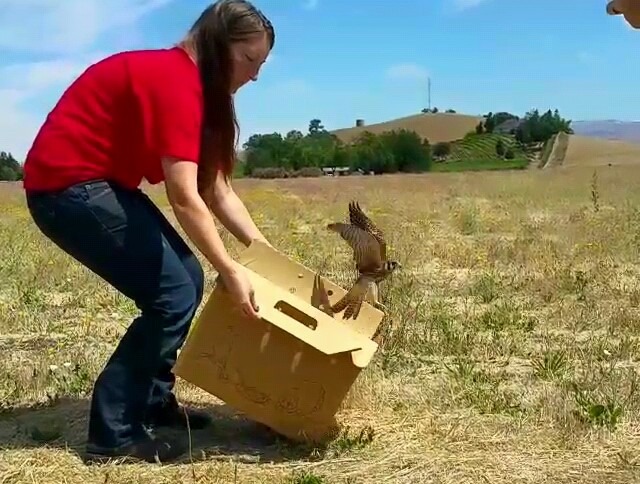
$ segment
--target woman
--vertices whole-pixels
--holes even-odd
[[[607,3],[607,13],[610,15],[623,15],[629,25],[636,29],[640,29],[640,0],[612,0]]]
[[[64,93],[38,133],[24,164],[24,184],[29,210],[38,228],[55,244],[134,301],[142,312],[132,323],[95,383],[90,413],[87,451],[89,459],[131,456],[150,461],[175,459],[185,451],[184,445],[154,437],[151,427],[186,424],[186,412],[190,428],[201,428],[210,422],[204,413],[182,411],[172,392],[175,380],[172,370],[179,347],[183,344],[195,312],[203,297],[204,273],[194,254],[148,197],[138,188],[143,177],[153,184],[164,181],[168,200],[186,234],[214,267],[236,304],[249,317],[258,318],[252,287],[242,268],[226,253],[211,212],[246,246],[255,238],[267,242],[228,183],[235,163],[236,122],[232,95],[247,82],[256,78],[274,44],[274,29],[262,13],[245,0],[221,0],[206,8],[183,41],[173,48],[124,52],[109,57],[88,68]]]

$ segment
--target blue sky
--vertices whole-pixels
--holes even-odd
[[[607,17],[603,0],[256,0],[256,5],[271,18],[277,32],[276,46],[258,81],[247,85],[236,95],[242,142],[252,133],[306,129],[310,118],[320,118],[329,130],[353,125],[357,117],[372,123],[418,112],[427,105],[427,76],[432,81],[432,106],[472,114],[503,110],[521,114],[532,108],[557,108],[569,119],[640,119],[640,97],[635,94],[640,83],[640,31],[631,30],[620,17]],[[10,150],[21,160],[41,123],[65,87],[89,64],[115,51],[169,46],[178,41],[209,1],[195,0],[0,0],[0,101],[4,114],[0,121],[0,150]]]

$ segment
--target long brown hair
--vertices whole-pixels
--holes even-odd
[[[231,43],[248,39],[256,34],[267,32],[271,50],[275,41],[275,34],[271,22],[254,6],[246,0],[219,0],[204,10],[189,31],[187,37],[180,45],[196,53],[203,91],[204,107],[198,175],[198,192],[210,206],[214,178],[220,169],[228,180],[232,175],[236,159],[235,147],[237,142],[238,126],[232,95],[230,89],[232,70],[229,47]]]

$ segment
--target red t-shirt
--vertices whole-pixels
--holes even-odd
[[[66,90],[41,127],[25,160],[23,187],[28,190],[58,190],[83,181],[102,178],[110,179],[128,188],[137,188],[144,177],[151,185],[165,181],[160,158],[170,156],[198,163],[202,115],[202,94],[198,67],[181,48],[129,51],[112,55],[91,66]]]

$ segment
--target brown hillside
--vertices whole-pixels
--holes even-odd
[[[406,129],[414,131],[424,138],[428,139],[431,144],[443,141],[451,141],[463,138],[469,131],[473,131],[478,123],[484,118],[477,116],[449,113],[427,113],[398,118],[390,121],[355,127],[338,129],[331,132],[345,142],[349,142],[364,131],[369,131],[375,134],[396,129]]]
[[[609,140],[576,135],[570,135],[569,142],[562,166],[578,166],[619,165],[640,164],[640,144],[630,142],[615,140]]]

